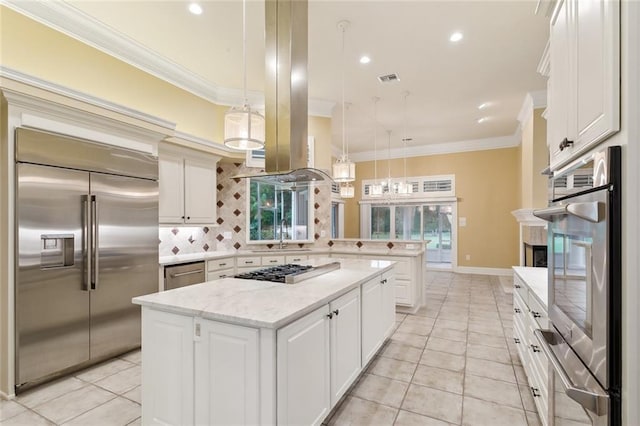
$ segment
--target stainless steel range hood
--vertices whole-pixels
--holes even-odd
[[[322,170],[307,167],[308,113],[307,66],[308,58],[308,0],[266,0],[265,5],[266,52],[265,105],[266,115],[265,172],[261,174],[235,176],[239,178],[255,178],[277,184],[296,184],[323,181],[332,181],[331,177]]]

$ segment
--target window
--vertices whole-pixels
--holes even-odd
[[[391,234],[391,211],[390,207],[386,206],[371,206],[371,239],[389,239]]]
[[[428,263],[451,263],[452,233],[452,224],[453,206],[450,204],[432,204],[423,206],[423,240],[429,240],[426,246],[427,260]]]
[[[270,183],[266,183],[258,180],[250,179],[249,184],[248,210],[250,213],[248,219],[249,241],[267,241],[292,240],[302,241],[309,240],[312,233],[310,226],[311,221],[310,216],[310,187],[292,189],[280,187]]]
[[[395,206],[395,217],[394,238],[402,240],[420,240],[421,238],[420,234],[421,226],[421,214],[419,206]]]

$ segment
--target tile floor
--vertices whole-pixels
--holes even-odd
[[[341,403],[328,418],[327,425],[470,425],[495,426],[540,425],[524,374],[511,340],[512,296],[503,292],[498,279],[493,277],[430,271],[427,275],[426,289],[428,303],[415,315],[396,314],[396,331]],[[11,401],[0,401],[0,425],[62,425],[119,426],[140,424],[140,352],[136,351],[25,393]]]

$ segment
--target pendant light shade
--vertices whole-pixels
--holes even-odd
[[[254,150],[263,148],[265,139],[265,117],[256,111],[251,109],[247,99],[246,30],[246,0],[243,0],[243,7],[242,11],[243,21],[242,27],[243,35],[243,85],[244,105],[241,107],[233,107],[225,113],[224,124],[224,145],[230,148],[240,150]]]
[[[350,24],[349,21],[340,21],[337,25],[342,32],[342,154],[339,158],[333,165],[333,179],[337,182],[351,182],[355,180],[355,163],[350,160],[348,156],[348,146],[346,143],[345,118],[346,103],[345,102],[345,33]]]
[[[354,198],[355,193],[353,185],[349,183],[342,183],[340,187],[340,196],[343,198]]]

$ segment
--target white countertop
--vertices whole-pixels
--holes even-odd
[[[514,266],[513,269],[524,282],[542,305],[548,310],[548,268],[532,267],[526,267]]]
[[[341,263],[341,268],[296,284],[286,284],[231,278],[226,278],[134,298],[132,303],[161,310],[208,319],[217,320],[248,326],[266,328],[279,328],[308,313],[352,289],[378,274],[392,267],[394,262],[386,261],[350,259]],[[337,259],[323,258],[308,263],[324,264]]]

